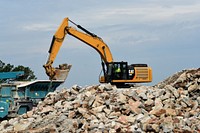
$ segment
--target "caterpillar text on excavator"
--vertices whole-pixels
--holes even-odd
[[[132,64],[128,65],[128,63],[123,61],[121,62],[115,62],[113,59],[112,54],[108,46],[101,38],[82,27],[82,26],[78,25],[72,21],[68,18],[64,18],[64,19],[60,26],[53,37],[51,45],[49,51],[49,55],[48,59],[46,63],[43,67],[45,68],[46,74],[50,77],[48,78],[53,79],[55,80],[60,77],[58,75],[62,73],[68,73],[70,68],[71,68],[71,65],[65,65],[63,66],[69,69],[65,70],[67,69],[62,69],[63,67],[58,68],[54,68],[52,65],[54,61],[65,38],[66,34],[68,34],[74,37],[95,49],[100,55],[102,64],[103,76],[100,76],[99,81],[101,83],[109,83],[117,85],[123,85],[133,83],[144,83],[151,82],[152,80],[152,69],[146,64]],[[69,22],[70,22],[76,26],[79,30],[73,27],[69,26]]]

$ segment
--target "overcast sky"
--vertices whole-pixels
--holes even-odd
[[[145,63],[152,67],[153,71],[153,82],[147,85],[153,85],[165,79],[169,76],[184,69],[197,68],[200,66],[199,58],[200,60],[200,1],[198,0],[112,0],[83,0],[61,0],[57,1],[49,0],[42,0],[38,1],[32,0],[0,0],[0,44],[1,48],[0,55],[0,60],[6,63],[14,64],[15,66],[20,65],[29,66],[35,73],[38,79],[48,79],[42,66],[46,63],[49,49],[52,37],[64,18],[68,17],[75,22],[101,37],[109,46],[113,55],[115,61],[126,61],[130,64],[139,63]],[[55,61],[54,66],[64,63],[72,64],[73,66],[65,83],[64,86],[69,87],[75,84],[82,86],[98,84],[98,79],[101,68],[101,62],[99,54],[92,48],[69,35],[68,34]]]

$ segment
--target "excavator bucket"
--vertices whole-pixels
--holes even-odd
[[[65,80],[67,77],[70,70],[72,66],[73,65],[66,64],[62,64],[58,66],[60,67],[59,68],[55,68],[55,74],[53,78],[53,80]]]

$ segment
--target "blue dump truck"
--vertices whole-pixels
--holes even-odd
[[[64,82],[64,80],[58,80],[54,81],[46,80],[34,80],[36,81],[32,81],[22,82],[17,81],[6,83],[4,83],[0,84],[0,118],[12,117],[16,117],[18,115],[25,113],[30,110],[34,107],[37,106],[38,102],[44,99],[47,94],[47,93],[55,91],[55,90],[60,84]]]

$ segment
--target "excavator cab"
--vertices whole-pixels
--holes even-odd
[[[119,80],[119,79],[123,80],[127,80],[128,78],[128,70],[127,72],[128,67],[127,62],[114,62],[113,65],[112,72],[111,77],[112,75],[112,80]]]

